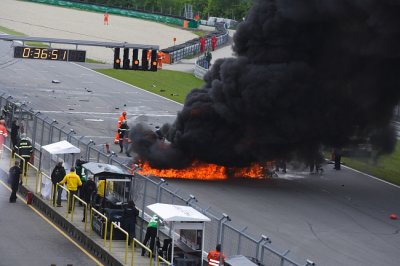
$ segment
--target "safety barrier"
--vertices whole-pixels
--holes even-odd
[[[135,248],[135,244],[137,244],[147,251],[148,253],[149,251],[149,266],[152,266],[153,258],[153,253],[151,249],[146,246],[138,240],[135,238],[133,238],[132,245],[132,251],[131,266],[134,266],[134,257],[135,251],[134,253]]]
[[[118,229],[124,234],[126,235],[125,246],[125,250],[124,263],[127,263],[128,255],[128,248],[129,234],[117,224],[114,222],[111,223],[110,233],[110,237],[109,242],[110,240],[109,249],[110,253],[112,249],[112,248],[113,235],[114,227]]]
[[[194,39],[181,44],[161,50],[165,53],[167,53],[170,59],[170,62],[166,62],[172,64],[190,56],[198,55],[200,53],[200,49],[199,38]],[[225,23],[216,23],[216,31],[212,32],[204,37],[205,39],[205,50],[211,50],[211,40],[212,36],[215,36],[217,40],[216,47],[219,47],[228,43],[230,39],[228,30],[225,27]]]
[[[131,188],[133,200],[140,209],[145,210],[146,206],[157,202],[170,204],[187,205],[191,206],[208,216],[212,221],[206,224],[204,250],[209,250],[215,248],[216,243],[222,243],[224,253],[228,256],[239,254],[255,258],[266,265],[271,264],[275,264],[277,260],[291,261],[286,254],[275,250],[270,245],[261,252],[258,250],[264,243],[260,241],[260,236],[251,235],[246,232],[246,229],[230,220],[220,211],[199,202],[192,196],[188,193],[170,185],[165,181],[158,179],[148,177],[135,173]],[[108,154],[102,149],[103,145],[99,146],[95,144],[92,140],[83,136],[79,136],[74,130],[66,130],[52,119],[39,112],[33,112],[31,108],[23,103],[21,104],[10,96],[7,96],[3,93],[0,97],[0,107],[8,109],[5,119],[7,124],[11,125],[11,121],[15,118],[22,122],[27,135],[32,141],[32,146],[35,147],[35,153],[39,154],[40,147],[58,141],[65,140],[69,141],[81,149],[82,160],[106,163],[110,163],[132,171],[122,160],[113,154]],[[145,213],[142,210],[141,215],[142,220],[138,225],[141,240],[145,229],[145,223],[143,222]],[[67,154],[62,157],[67,165],[74,165],[74,157]],[[42,179],[45,178],[51,179],[46,174],[39,172],[39,184],[42,184]],[[90,234],[92,230],[93,207],[91,210]],[[291,265],[299,266],[303,264],[287,262]],[[37,191],[41,192],[42,185],[39,185]],[[36,160],[36,164],[40,164],[40,160]],[[106,238],[104,238],[104,247],[106,244]],[[102,219],[107,219],[104,215]],[[98,213],[100,217],[103,214]]]
[[[101,217],[104,221],[105,226],[104,227],[104,234],[103,245],[105,248],[106,244],[107,234],[107,230],[108,218],[104,215],[98,211],[94,208],[92,206],[91,210],[90,221],[90,235],[92,234],[93,228],[92,229],[93,221],[93,213],[95,213]]]

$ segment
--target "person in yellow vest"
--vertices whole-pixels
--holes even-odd
[[[97,189],[97,195],[101,197],[102,198],[104,198],[106,190],[105,181],[106,180],[101,180],[98,182]],[[107,184],[107,191],[112,191],[113,189],[113,185],[111,181],[108,181]]]
[[[75,173],[75,168],[71,166],[70,173],[67,174],[59,184],[62,185],[66,183],[67,183],[67,189],[68,189],[70,193],[69,194],[68,213],[70,213],[72,209],[72,203],[73,195],[76,195],[78,190],[78,187],[83,185],[82,184],[80,177]]]

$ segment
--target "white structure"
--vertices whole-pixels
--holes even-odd
[[[52,161],[56,161],[52,156],[64,155],[68,155],[72,154],[72,163],[76,154],[80,153],[80,149],[76,147],[67,141],[63,140],[58,142],[46,145],[41,147],[40,159],[39,164],[39,169],[43,168],[48,171],[51,173],[52,169]],[[51,194],[52,186],[51,180],[46,178],[42,178],[42,187],[41,192],[42,196],[46,199],[50,199]],[[66,193],[63,190],[62,198],[64,201]],[[44,155],[44,159],[42,161],[42,155]],[[69,172],[69,170],[67,167],[66,171]],[[44,167],[43,167],[42,162],[44,163]],[[63,166],[66,167],[66,165]]]
[[[172,246],[171,263],[173,266],[174,254],[174,248],[175,236],[176,230],[184,229],[189,230],[202,230],[201,260],[201,265],[203,265],[204,234],[205,226],[205,222],[210,222],[211,220],[206,216],[202,214],[193,208],[189,206],[174,205],[170,204],[157,203],[147,206],[153,213],[160,217],[161,220],[169,224],[170,228],[172,232]]]

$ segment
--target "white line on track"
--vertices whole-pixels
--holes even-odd
[[[400,188],[400,186],[397,185],[384,180],[371,175],[360,171],[344,165],[341,166],[345,168],[346,168],[360,174],[362,174],[366,176],[376,180],[379,181],[380,181],[389,185],[393,186],[397,188]]]

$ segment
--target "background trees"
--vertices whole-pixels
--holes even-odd
[[[72,1],[84,3],[103,5],[113,7],[135,9],[137,10],[155,13],[159,13],[176,16],[184,16],[184,8],[185,4],[191,4],[193,7],[193,15],[199,15],[201,19],[207,20],[209,16],[216,17],[221,17],[234,19],[240,21],[246,14],[252,4],[252,0],[72,0]]]

